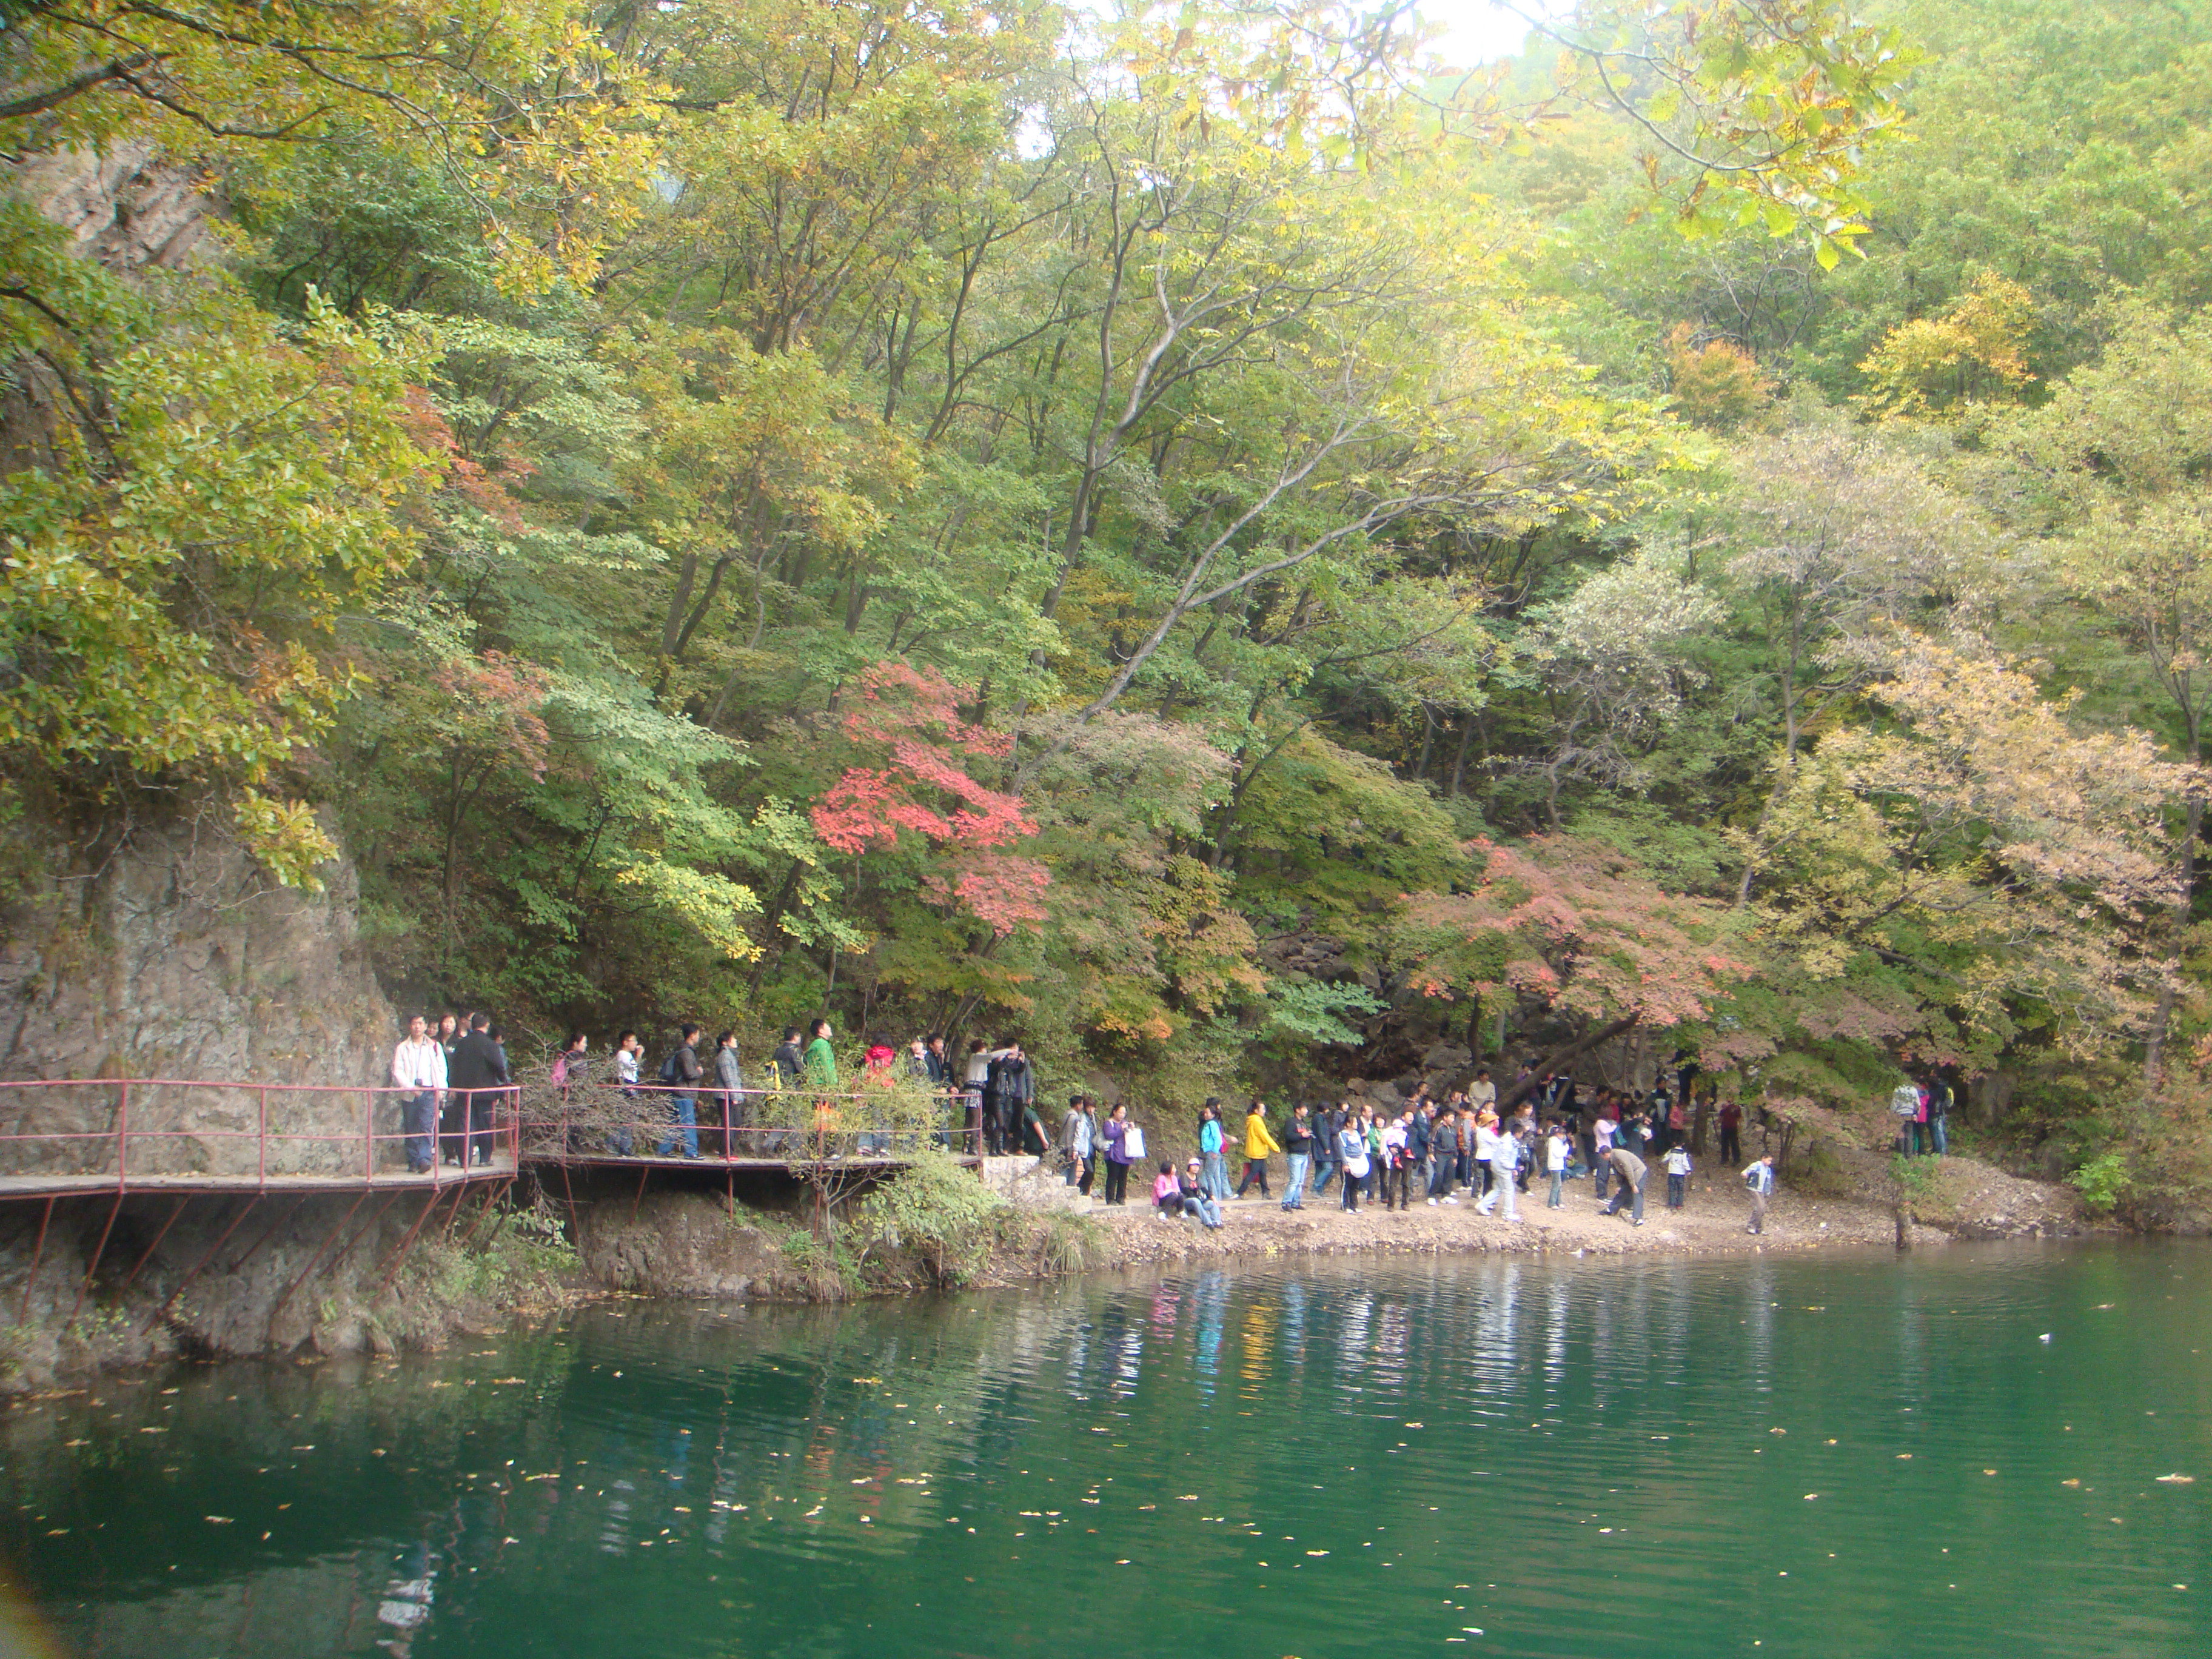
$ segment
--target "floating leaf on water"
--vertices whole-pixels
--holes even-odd
[[[2194,1483],[2194,1476],[2175,1473],[2155,1478],[2158,1483],[2164,1484],[2183,1485]]]

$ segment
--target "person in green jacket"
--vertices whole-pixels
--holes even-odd
[[[809,1027],[810,1039],[803,1054],[803,1065],[808,1087],[820,1091],[835,1090],[837,1085],[837,1066],[831,1042],[832,1025],[827,1018],[817,1018]],[[826,1156],[834,1115],[833,1102],[824,1097],[817,1097],[814,1103],[816,1157]]]

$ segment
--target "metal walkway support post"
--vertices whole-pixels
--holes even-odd
[[[258,1205],[261,1196],[258,1192],[252,1196],[199,1261],[183,1278],[141,1328],[141,1334],[151,1330],[167,1314],[184,1291],[211,1262],[237,1229]]]
[[[41,1263],[44,1246],[56,1199],[54,1195],[49,1195],[46,1200],[19,1312],[18,1324],[27,1323],[28,1307],[37,1273]]]

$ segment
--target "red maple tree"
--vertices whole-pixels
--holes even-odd
[[[1666,892],[1619,849],[1589,839],[1565,835],[1534,837],[1522,848],[1478,838],[1468,848],[1481,861],[1481,874],[1468,893],[1408,895],[1405,912],[1409,939],[1419,953],[1413,985],[1431,996],[1463,989],[1482,997],[1510,990],[1576,1017],[1584,1030],[1565,1048],[1543,1059],[1540,1071],[1638,1025],[1663,1028],[1704,1020],[1729,985],[1753,971],[1729,940],[1730,913],[1717,902]]]
[[[1002,759],[1012,744],[1008,735],[963,720],[957,705],[972,690],[953,686],[933,671],[890,660],[865,670],[852,690],[855,706],[842,723],[849,741],[882,755],[881,764],[849,766],[811,809],[815,830],[829,846],[850,854],[897,847],[902,830],[951,855],[948,869],[924,876],[922,890],[936,902],[974,915],[1001,936],[1046,919],[1043,896],[1051,877],[1042,863],[1000,850],[1038,832],[1020,795],[993,788],[969,775],[970,758]]]

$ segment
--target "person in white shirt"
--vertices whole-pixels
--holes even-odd
[[[1521,1151],[1518,1140],[1512,1135],[1486,1125],[1478,1133],[1488,1133],[1486,1155],[1494,1174],[1493,1184],[1475,1206],[1477,1213],[1489,1216],[1503,1199],[1503,1218],[1510,1221],[1517,1220],[1516,1175]],[[1478,1153],[1482,1156],[1482,1146],[1479,1142]]]
[[[1406,1188],[1404,1162],[1407,1128],[1411,1115],[1409,1111],[1401,1116],[1388,1121],[1382,1133],[1382,1164],[1379,1174],[1386,1210],[1394,1208],[1394,1200],[1402,1208]]]
[[[392,1068],[392,1083],[401,1091],[401,1111],[404,1150],[410,1173],[427,1173],[434,1167],[438,1102],[448,1081],[443,1046],[429,1036],[427,1021],[419,1014],[410,1021],[408,1037],[396,1047]]]
[[[1594,1180],[1595,1198],[1601,1203],[1607,1200],[1612,1168],[1610,1154],[1618,1126],[1617,1121],[1601,1112],[1592,1127],[1595,1160]]]
[[[1692,1158],[1686,1147],[1678,1144],[1669,1147],[1662,1162],[1668,1177],[1667,1207],[1679,1209],[1684,1207],[1686,1178],[1692,1171]]]
[[[1474,1081],[1466,1092],[1467,1103],[1474,1107],[1478,1115],[1485,1110],[1494,1108],[1498,1092],[1486,1068],[1480,1068],[1476,1073]]]
[[[1545,1169],[1550,1182],[1547,1207],[1557,1209],[1563,1208],[1563,1185],[1572,1150],[1561,1122],[1555,1121],[1548,1127],[1543,1144]]]

